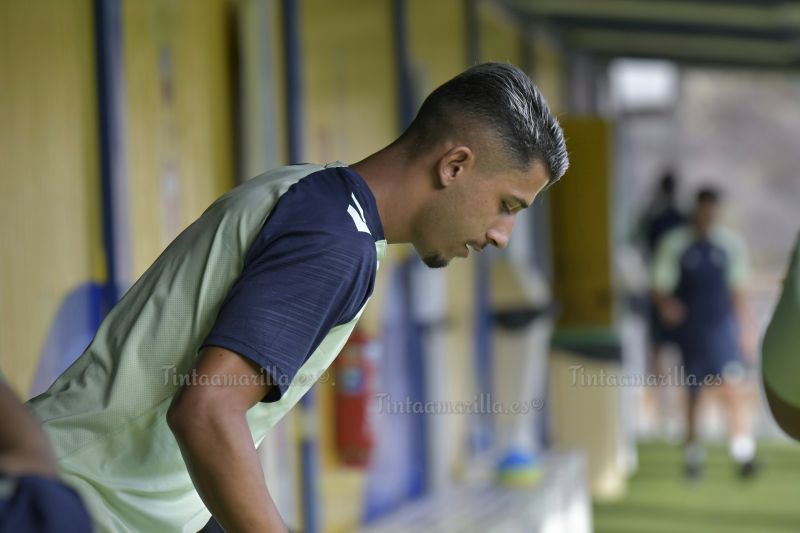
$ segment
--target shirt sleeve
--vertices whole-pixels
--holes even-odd
[[[725,248],[729,258],[727,274],[727,281],[730,288],[734,289],[738,289],[743,287],[747,281],[750,269],[748,256],[746,246],[743,239],[737,235],[732,233],[725,234]]]
[[[247,258],[244,270],[228,294],[214,325],[201,346],[220,346],[252,360],[264,369],[271,384],[277,385],[263,401],[276,401],[283,395],[300,367],[334,326],[351,321],[365,303],[372,290],[377,260],[374,242],[369,235],[352,232],[342,235],[312,228],[301,228],[270,239]]]
[[[674,230],[665,236],[657,247],[653,261],[651,274],[652,280],[652,286],[654,290],[664,293],[672,293],[677,286],[680,280],[680,259],[683,249],[682,244],[684,240],[679,230]]]

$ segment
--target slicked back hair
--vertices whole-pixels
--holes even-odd
[[[472,67],[438,87],[426,98],[412,123],[400,139],[412,139],[415,147],[423,149],[441,140],[463,127],[477,127],[492,133],[503,148],[510,163],[516,169],[527,170],[535,160],[543,163],[548,173],[550,185],[561,178],[566,171],[569,163],[563,132],[557,120],[551,113],[545,100],[535,85],[523,71],[511,64],[499,63],[484,63]]]

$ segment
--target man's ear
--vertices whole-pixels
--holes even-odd
[[[464,145],[456,145],[443,154],[438,163],[437,174],[440,187],[446,187],[450,185],[457,179],[462,177],[475,166],[475,156],[473,151],[468,147]]]

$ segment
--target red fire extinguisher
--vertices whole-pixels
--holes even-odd
[[[374,444],[374,402],[376,390],[376,359],[375,355],[376,345],[370,338],[357,328],[352,334],[335,361],[335,411],[336,445],[340,459],[346,466],[363,467],[368,465]]]

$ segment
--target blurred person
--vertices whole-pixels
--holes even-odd
[[[792,254],[780,297],[763,339],[762,352],[762,377],[765,394],[771,411],[775,420],[784,432],[796,440],[800,440],[800,234]]]
[[[0,533],[17,533],[22,532],[55,533],[59,532],[82,533],[91,531],[91,520],[78,494],[58,478],[56,462],[47,440],[34,418],[20,402],[0,374],[0,472]]]
[[[714,188],[703,188],[698,192],[694,211],[690,223],[667,234],[657,249],[653,266],[653,286],[656,305],[662,320],[667,326],[675,328],[675,338],[681,352],[684,372],[681,376],[688,388],[686,417],[685,464],[687,477],[694,480],[701,475],[706,452],[697,437],[697,415],[698,397],[703,385],[719,385],[728,417],[731,455],[743,477],[750,477],[755,471],[756,443],[747,425],[745,400],[741,386],[743,356],[753,360],[756,350],[744,289],[748,270],[745,243],[737,234],[718,223],[720,197]]]
[[[428,267],[438,268],[485,246],[506,247],[517,213],[565,173],[568,161],[562,130],[536,87],[520,69],[506,64],[488,63],[473,67],[440,86],[426,99],[411,125],[395,142],[355,164],[301,165],[278,168],[248,181],[219,198],[165,250],[105,318],[88,350],[43,394],[30,401],[52,441],[64,476],[83,496],[100,531],[196,531],[208,521],[209,512],[228,533],[286,531],[268,490],[255,446],[328,368],[346,341],[372,293],[377,267],[388,243],[411,243]]]
[[[682,226],[687,222],[687,218],[683,211],[678,207],[676,199],[678,180],[672,171],[666,171],[659,181],[655,195],[642,217],[640,229],[645,261],[650,267],[656,251],[663,237],[675,228]],[[648,333],[649,337],[650,362],[655,372],[660,376],[665,373],[662,359],[664,349],[666,345],[675,343],[674,332],[671,327],[666,324],[661,320],[655,301],[655,294],[651,290],[650,297]]]
[[[662,238],[673,229],[686,223],[687,217],[676,201],[677,189],[679,182],[673,171],[667,169],[659,180],[655,194],[642,216],[639,229],[644,246],[646,258],[651,260]]]
[[[651,268],[654,255],[663,237],[672,230],[686,223],[687,218],[683,210],[678,206],[677,199],[678,179],[672,170],[666,170],[658,181],[653,196],[642,213],[636,228],[634,240],[643,260],[645,275]],[[647,282],[649,287],[640,293],[633,293],[629,299],[631,310],[641,312],[646,323],[646,371],[653,373],[661,378],[667,374],[665,359],[667,346],[675,344],[674,331],[661,320],[655,301],[655,295]],[[667,407],[669,400],[665,387],[647,388],[648,396],[655,402],[656,420],[655,426],[663,433],[667,433]]]

